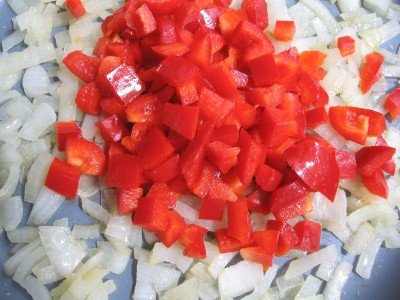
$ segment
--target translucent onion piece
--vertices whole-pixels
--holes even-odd
[[[361,0],[338,0],[337,3],[339,8],[341,12],[345,12],[354,11],[360,8],[361,8]]]
[[[177,286],[181,274],[179,271],[165,267],[159,265],[155,266],[142,262],[138,262],[137,267],[136,282],[143,284],[151,284],[154,288],[155,291],[159,293],[166,290],[170,289],[173,287]]]
[[[16,30],[2,40],[2,48],[4,52],[7,52],[15,46],[22,42],[23,41],[25,37],[25,33],[19,30]]]
[[[33,225],[37,226],[45,224],[48,221],[65,199],[64,197],[54,192],[47,188],[44,185],[41,189],[35,202],[32,210],[29,216],[27,223],[29,225]]]
[[[393,2],[390,0],[364,0],[363,2],[364,6],[370,10],[378,13],[379,15],[384,16],[388,10],[390,5]]]
[[[6,180],[2,182],[3,184],[2,188],[0,190],[0,199],[6,197],[11,196],[15,191],[17,186],[20,173],[20,169],[19,166],[11,166],[8,168],[8,172]]]
[[[22,164],[23,160],[23,159],[19,153],[15,148],[14,146],[6,143],[7,144],[3,144],[0,148],[0,167],[9,167],[13,165],[17,165],[18,166]]]
[[[80,225],[78,224],[73,226],[72,234],[75,238],[82,239],[91,239],[98,238],[100,235],[100,228],[99,223],[92,223],[94,224],[90,224]]]
[[[86,298],[92,291],[96,289],[96,285],[97,286],[102,283],[102,278],[105,274],[103,272],[96,268],[95,268],[83,277],[78,277],[70,286],[67,291],[67,295],[68,293],[72,299],[86,299]]]
[[[11,136],[16,134],[18,130],[23,124],[24,123],[20,120],[15,118],[10,118],[6,120],[0,122],[0,140],[7,140]]]
[[[32,141],[36,141],[44,132],[48,127],[55,123],[57,118],[54,109],[46,103],[42,103],[36,108],[28,119],[22,127],[19,132],[19,136],[24,139]]]
[[[32,268],[44,258],[46,257],[46,253],[43,247],[41,246],[40,246],[33,251],[27,254],[21,262],[15,272],[14,277],[13,275],[13,280],[21,284],[25,277],[27,277],[31,272]]]
[[[286,275],[283,275],[277,278],[276,279],[276,283],[278,288],[281,293],[284,293],[296,287],[302,286],[304,283],[304,279],[302,275],[295,276],[288,279],[287,280]]]
[[[383,240],[381,236],[377,235],[373,240],[369,246],[359,257],[355,271],[363,278],[368,279],[370,278],[373,265]]]
[[[231,252],[227,253],[222,253],[217,256],[208,267],[208,270],[212,276],[216,279],[217,279],[224,269],[229,263],[238,253],[236,252]]]
[[[257,285],[253,293],[243,298],[243,300],[260,299],[264,296],[269,289],[272,283],[272,282],[275,278],[276,277],[279,266],[277,265],[273,265],[266,271],[262,279]]]
[[[40,105],[41,103],[45,103],[49,105],[57,112],[59,111],[59,102],[57,98],[56,100],[54,96],[45,95],[41,95],[34,98],[32,103],[36,106]],[[51,88],[52,90],[52,86],[49,86],[49,93]]]
[[[269,21],[268,22],[269,26],[268,27],[269,32],[273,32],[277,20],[291,20],[291,16],[290,18],[288,11],[288,8],[285,2],[285,0],[269,0],[267,5]]]
[[[374,227],[369,224],[368,222],[361,224],[357,229],[352,235],[350,239],[346,242],[343,248],[350,254],[354,256],[358,255],[365,251],[369,246],[374,239],[376,235],[376,233]]]
[[[355,231],[359,225],[367,221],[378,218],[382,223],[395,225],[398,221],[398,214],[390,207],[386,205],[382,204],[383,205],[369,205],[359,209],[354,212],[347,217],[347,222],[351,230]]]
[[[315,276],[309,275],[306,279],[305,283],[300,290],[296,296],[296,299],[307,299],[310,297],[314,296],[318,293],[321,288],[323,281]]]
[[[35,272],[35,276],[37,277],[39,283],[42,284],[50,284],[60,280],[64,278],[57,272],[57,271],[53,265],[48,265],[41,268]]]
[[[9,116],[13,118],[19,119],[23,121],[27,120],[31,114],[33,110],[33,107],[30,101],[25,97],[17,97],[12,99],[12,101],[8,101],[7,103],[2,106],[3,111]]]
[[[330,33],[335,35],[339,32],[340,28],[339,24],[337,23],[335,19],[327,8],[320,2],[316,0],[299,0],[311,9],[320,19],[324,21],[328,28]]]
[[[29,164],[33,162],[41,152],[49,152],[50,150],[50,140],[47,136],[43,138],[36,140],[38,141],[30,142],[28,143],[20,146],[18,150],[23,157],[26,164]]]
[[[176,265],[179,270],[183,273],[186,273],[193,261],[193,259],[183,255],[182,253],[183,249],[180,245],[175,244],[168,248],[158,241],[154,246],[151,252],[150,263],[153,264],[159,264],[163,262],[167,262]]]
[[[51,297],[48,290],[47,289],[44,285],[39,284],[36,278],[30,275],[25,278],[21,284],[21,285],[28,293],[31,296],[33,300],[51,300]]]
[[[22,81],[22,83],[26,96],[31,98],[46,94],[49,91],[50,81],[46,71],[42,66],[38,65],[28,68],[25,72]]]
[[[327,283],[323,292],[324,298],[324,299],[328,300],[339,299],[341,294],[341,292],[349,277],[353,267],[352,265],[346,262],[342,262],[336,267],[334,272],[331,278]]]
[[[129,243],[129,239],[131,233],[132,221],[131,217],[127,216],[112,216],[109,220],[106,230],[104,232],[105,235],[110,236],[118,240],[126,245],[130,244]]]
[[[81,197],[85,198],[89,198],[98,193],[99,189],[98,181],[97,177],[93,176],[85,175],[81,175],[79,183],[78,194]]]
[[[28,10],[29,8],[29,7],[25,1],[17,0],[7,0],[7,3],[12,10],[16,15],[21,14]]]
[[[89,140],[93,140],[96,135],[98,131],[96,124],[99,120],[99,117],[86,114],[83,120],[82,126],[81,127],[82,131],[82,135],[85,139]]]
[[[295,23],[296,27],[295,39],[302,38],[310,37],[315,35],[315,31],[311,25],[310,21],[315,18],[314,12],[301,2],[298,2],[292,6],[288,9],[288,13]]]
[[[110,217],[110,215],[103,207],[96,203],[86,198],[81,198],[82,203],[82,207],[83,211],[84,211],[92,217],[104,223],[104,224],[108,224]]]
[[[213,277],[211,276],[207,270],[207,265],[201,262],[198,262],[192,266],[190,270],[190,274],[191,274],[201,281],[207,282],[213,284],[215,281]]]

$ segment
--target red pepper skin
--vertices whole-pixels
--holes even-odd
[[[384,105],[384,108],[388,110],[391,116],[392,122],[395,122],[400,115],[400,88],[397,88],[389,94],[386,98]]]
[[[396,149],[391,147],[385,146],[373,146],[369,147],[365,147],[359,150],[356,154],[357,168],[357,172],[362,175],[369,176],[373,175],[377,171],[381,170],[385,163],[389,162],[392,158],[396,151]]]
[[[63,62],[68,69],[75,75],[79,78],[86,82],[90,82],[94,80],[98,72],[100,64],[100,60],[97,58],[88,56],[80,51],[73,51],[66,56],[63,60]]]
[[[201,68],[206,68],[211,64],[212,48],[210,37],[209,35],[206,35],[196,40],[194,40],[190,47],[190,51],[187,53],[186,58],[193,63]]]
[[[159,40],[159,44],[161,45],[172,44],[178,42],[177,31],[175,22],[168,17],[158,17],[157,20],[157,33]]]
[[[323,88],[314,77],[310,74],[303,72],[298,82],[298,87],[300,91],[301,99],[300,97],[302,103],[307,105],[308,104],[312,104],[317,107],[320,106],[324,106],[328,104],[329,100],[329,96]]]
[[[309,252],[313,252],[318,251],[320,246],[321,231],[321,225],[311,221],[306,220],[298,222],[294,227],[294,229],[299,239],[299,241],[296,247],[298,249]]]
[[[365,59],[366,60],[364,65],[360,71],[360,81],[359,85],[361,90],[363,94],[367,93],[371,88],[374,83],[378,80],[378,73],[382,64],[384,60],[383,56],[378,53],[374,52],[375,53],[368,54]]]
[[[296,233],[292,227],[287,223],[279,221],[273,220],[268,220],[266,225],[266,229],[271,230],[276,230],[279,232],[279,236],[278,243],[276,249],[275,256],[283,256],[287,254],[291,250],[295,248],[299,241],[298,237]]]
[[[268,194],[260,189],[255,190],[253,193],[246,197],[248,207],[251,212],[261,213],[262,214],[267,215],[269,211],[268,198]]]
[[[284,95],[286,91],[285,87],[283,85],[275,84],[265,88],[261,88],[249,89],[246,93],[246,100],[254,105],[258,105],[265,108],[275,108],[281,104],[283,100]]]
[[[249,64],[250,71],[252,75],[255,86],[260,87],[268,86],[277,83],[280,77],[279,71],[276,64],[273,54],[267,54],[256,58],[250,61]],[[265,72],[266,69],[269,72]]]
[[[212,138],[213,141],[218,141],[230,146],[236,146],[238,142],[239,136],[239,129],[234,125],[224,125],[220,127],[215,129]]]
[[[256,175],[256,182],[264,191],[268,191],[270,192],[276,190],[276,189],[279,185],[282,179],[283,175],[279,172],[269,166],[265,164],[262,164],[258,169]]]
[[[143,92],[145,88],[144,84],[136,73],[134,68],[128,65],[122,64],[116,68],[106,75],[106,79],[109,86],[111,90],[118,99],[120,99],[125,106],[135,99]]]
[[[107,186],[112,187],[127,188],[125,189],[135,188],[139,187],[141,180],[141,168],[138,157],[133,155],[123,154],[116,154],[109,157],[109,163],[106,181]]]
[[[235,169],[239,178],[241,182],[245,185],[249,184],[254,176],[259,165],[262,154],[262,150],[259,144],[254,141],[246,131],[242,129],[239,136],[238,146],[240,150],[238,157],[238,162]]]
[[[185,229],[186,225],[185,221],[184,220],[179,214],[172,210],[168,212],[168,221],[166,229],[163,231],[156,231],[156,235],[165,246],[169,248],[170,247],[179,239]]]
[[[246,12],[246,14],[249,20],[256,25],[262,30],[266,29],[268,25],[268,16],[267,5],[265,1],[259,0],[245,0],[243,3],[243,8]]]
[[[297,217],[302,215],[308,212],[312,203],[308,197],[309,189],[303,184],[298,180],[280,187],[278,189],[271,193],[269,200],[271,211],[277,220],[281,221],[285,221],[291,218]]]
[[[384,174],[382,170],[378,170],[368,176],[366,175],[362,175],[361,178],[363,183],[368,190],[369,192],[382,198],[387,199],[389,190],[388,187],[386,179]]]
[[[355,153],[351,151],[347,151],[343,150],[341,151],[337,151],[336,154],[336,161],[337,161],[340,173],[340,179],[353,179],[356,177],[357,173],[357,165]]]
[[[201,204],[199,210],[199,216],[198,214],[199,219],[213,220],[217,221],[221,221],[223,216],[225,206],[225,202],[223,199],[213,198],[207,196],[202,199]]]
[[[292,41],[296,31],[296,27],[294,22],[292,21],[287,21],[278,20],[276,23],[275,28],[273,34],[274,38],[279,41],[288,42]]]
[[[242,128],[247,129],[251,128],[252,127],[258,123],[258,114],[257,109],[256,107],[251,105],[239,96],[235,100],[235,115],[238,121]]]
[[[354,54],[355,50],[355,40],[349,36],[341,36],[343,37],[339,37],[338,40],[337,44],[340,51],[342,57],[345,57]]]
[[[149,123],[157,125],[162,123],[162,116],[163,106],[161,102],[151,93],[146,94],[141,96],[127,105],[126,111],[127,121],[134,123]]]
[[[298,61],[301,67],[302,71],[311,74],[314,78],[318,80],[322,80],[323,79],[325,75],[325,71],[322,67],[323,64],[327,56],[327,54],[323,52],[319,51],[311,50],[313,51],[303,51],[300,55]]]
[[[106,162],[106,158],[104,153],[102,149],[96,144],[92,142],[82,138],[69,138],[66,142],[65,151],[66,149],[66,156],[68,164],[72,165],[79,168],[80,172],[84,174],[91,175],[95,175],[99,176],[105,174]]]
[[[163,80],[167,83],[176,88],[183,85],[188,81],[192,79],[199,70],[196,66],[186,59],[182,57],[176,56],[170,56],[166,58],[156,67],[156,71]]]
[[[199,176],[204,163],[205,153],[205,148],[209,141],[212,135],[215,126],[214,122],[209,121],[199,125],[195,138],[191,141],[189,145],[186,149],[182,154],[180,162],[181,171],[186,181],[187,185],[191,188],[193,187]]]
[[[184,105],[189,105],[198,101],[199,97],[194,81],[188,81],[183,85],[177,88],[177,94],[179,98],[181,103]]]
[[[211,83],[215,90],[220,96],[228,98],[236,94],[237,90],[237,86],[236,85],[234,76],[232,74],[231,69],[224,63],[222,62],[209,67],[208,67],[205,73],[206,79]]]
[[[76,125],[75,121],[65,122],[66,121],[61,121],[56,124],[57,144],[59,152],[60,151],[65,151],[65,144],[68,138],[80,138],[82,135],[80,127]]]
[[[150,171],[146,172],[146,177],[155,182],[166,182],[172,179],[177,176],[180,172],[179,167],[179,155],[175,155],[168,159],[156,168]]]
[[[128,44],[119,42],[115,42],[113,43],[108,43],[105,47],[105,51],[108,55],[112,56],[116,56],[120,58],[122,63],[128,65],[133,66],[135,65],[134,56]]]
[[[189,52],[190,48],[188,47],[190,46],[185,43],[173,43],[169,44],[156,46],[151,47],[153,51],[159,55],[164,57],[171,56],[181,56],[188,52]]]
[[[230,202],[227,204],[228,210],[228,235],[238,240],[243,243],[248,243],[251,239],[252,230],[250,217],[248,209],[247,202],[245,198],[240,198],[234,202]]]
[[[156,0],[146,0],[144,1],[146,4],[155,15],[166,15],[171,13],[181,4],[182,0],[164,0],[160,1]]]
[[[386,123],[385,116],[381,113],[370,109],[366,109],[357,107],[347,107],[350,111],[356,113],[354,114],[366,116],[368,117],[368,136],[377,136],[375,137],[381,136],[386,129]]]
[[[220,229],[215,232],[215,236],[218,246],[220,253],[225,253],[238,251],[242,248],[249,247],[253,245],[253,241],[252,240],[244,242],[240,242],[240,241],[228,235],[228,229]]]
[[[82,0],[66,0],[65,4],[68,9],[75,18],[79,18],[86,14],[86,10],[81,1]]]
[[[117,10],[110,16],[105,19],[102,24],[101,27],[103,34],[107,36],[111,36],[112,34],[118,32],[116,33],[123,32],[126,28],[126,20],[125,16],[126,12],[124,7],[121,7],[121,8]]]
[[[297,174],[312,190],[320,192],[332,201],[334,200],[338,185],[340,174],[339,168],[335,156],[335,152],[333,151],[325,145],[315,140],[306,139],[286,150],[286,157],[289,165]]]
[[[112,141],[117,142],[129,134],[126,128],[122,122],[117,118],[118,117],[114,115],[96,123],[96,125],[99,129],[102,137],[107,141]]]
[[[174,151],[174,148],[159,128],[155,127],[149,132],[143,141],[138,150],[138,156],[142,166],[146,170],[150,170],[155,168],[171,156]]]
[[[144,3],[137,8],[133,14],[133,15],[128,18],[126,18],[127,20],[127,26],[134,29],[140,37],[142,37],[152,33],[152,32],[156,31],[157,27],[156,21],[153,14],[147,5]]]
[[[169,209],[171,209],[175,208],[175,205],[177,201],[180,197],[180,193],[174,191],[165,183],[154,183],[147,195],[148,197],[152,197],[158,199],[162,203]]]
[[[234,104],[230,101],[222,97],[217,94],[206,88],[203,88],[201,91],[198,105],[200,109],[200,116],[206,119],[215,121],[216,126],[220,126],[224,120],[227,115],[234,109]]]
[[[197,130],[197,126],[199,118],[199,108],[192,106],[185,106],[177,104],[166,103],[164,106],[163,119],[163,123],[170,128],[189,140],[193,140],[195,136]]]
[[[101,112],[100,102],[101,94],[95,82],[89,82],[91,83],[86,83],[81,86],[78,91],[76,96],[75,101],[79,109],[86,113],[99,116]]]
[[[120,216],[125,215],[131,213],[137,208],[138,204],[139,198],[141,198],[143,194],[143,189],[141,188],[134,188],[132,189],[119,189],[118,191],[118,195],[117,199],[118,203],[118,212]]]
[[[102,93],[102,95],[108,97],[113,95],[112,91],[112,87],[111,87],[107,77],[109,73],[111,73],[112,72],[122,64],[122,60],[120,57],[116,56],[107,56],[101,60],[97,75],[95,79],[97,86],[100,90]],[[119,96],[115,98],[119,99]]]
[[[241,149],[237,147],[232,147],[221,142],[215,141],[207,145],[206,155],[209,160],[217,166],[220,171],[225,175],[231,168],[237,164],[237,157]]]
[[[73,200],[76,198],[79,182],[80,176],[80,172],[74,167],[62,161],[57,158],[54,158],[50,166],[46,177],[45,184],[46,187],[59,194],[62,195],[71,200]]]
[[[125,107],[116,97],[108,97],[106,98],[102,98],[99,103],[101,110],[105,112],[106,114],[110,116],[115,115],[121,120],[125,121],[126,120]]]
[[[144,197],[139,199],[138,205],[133,216],[133,224],[138,225],[149,231],[153,232],[162,231],[166,230],[168,224],[168,220],[169,210],[164,206],[160,200],[152,197]]]
[[[305,115],[307,127],[310,128],[314,129],[319,126],[325,124],[329,121],[329,117],[327,112],[324,106],[321,106],[307,111]]]
[[[191,225],[187,225],[178,241],[184,246],[183,254],[189,257],[193,258],[202,259],[206,257],[206,251],[204,241],[204,237],[207,233],[207,229],[201,227],[194,224],[189,224]]]

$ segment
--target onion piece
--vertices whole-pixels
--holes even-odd
[[[368,247],[360,256],[358,260],[357,265],[355,270],[362,278],[369,279],[371,275],[372,268],[376,257],[383,241],[383,238],[378,234],[373,240]]]
[[[384,16],[388,10],[392,2],[391,0],[364,0],[363,3],[366,8],[370,10],[378,13],[379,15]]]
[[[276,283],[280,293],[284,293],[289,291],[296,287],[299,287],[303,285],[304,284],[304,280],[303,275],[299,275],[288,279],[287,280],[286,275],[279,276],[281,277],[276,278]]]
[[[21,284],[21,285],[28,293],[31,296],[33,300],[51,300],[51,297],[48,290],[47,289],[44,285],[39,284],[36,278],[30,275],[25,278]]]
[[[17,150],[13,145],[6,143],[0,147],[0,167],[7,168],[13,165],[15,165],[19,166],[23,163],[23,159]]]
[[[60,280],[64,278],[57,272],[57,271],[54,266],[50,264],[39,269],[34,273],[37,278],[39,283],[42,284],[50,284]]]
[[[99,223],[94,223],[90,224],[80,225],[78,224],[74,225],[72,232],[72,236],[73,236],[78,239],[92,239],[100,237],[100,228]]]
[[[208,269],[209,273],[216,279],[218,278],[225,268],[238,253],[239,252],[230,252],[226,253],[222,253],[217,256],[212,262],[209,266]]]
[[[296,296],[296,299],[309,299],[309,298],[314,296],[318,293],[322,286],[323,282],[322,280],[312,275],[308,275],[304,284]]]
[[[22,138],[28,140],[32,141],[36,141],[44,132],[48,127],[54,124],[57,118],[54,109],[46,103],[42,103],[35,109],[31,115],[26,121],[20,130],[18,135]]]
[[[33,267],[44,258],[46,257],[46,253],[44,247],[40,246],[33,251],[27,254],[18,266],[14,274],[13,279],[17,283],[21,284],[26,277],[30,274]]]
[[[219,291],[221,298],[231,298],[240,296],[255,289],[257,285],[263,278],[263,270],[262,265],[246,261],[242,261],[234,265],[225,269],[224,269],[218,278]]]
[[[21,249],[26,246],[26,243],[20,243],[18,244],[17,244],[9,250],[8,254],[11,255],[13,255]]]
[[[354,11],[360,8],[361,8],[361,0],[338,0],[337,3],[338,6],[341,12],[345,12]]]
[[[92,141],[96,135],[98,131],[96,124],[99,120],[99,117],[87,114],[86,114],[83,120],[81,128],[82,132],[82,136],[86,139]]]
[[[79,182],[78,193],[79,196],[85,198],[89,198],[98,193],[99,189],[98,181],[97,177],[93,176],[85,175],[81,175]]]
[[[323,293],[324,299],[328,300],[339,299],[341,294],[341,292],[349,277],[353,267],[350,263],[344,262],[342,262],[336,267],[334,272],[331,278],[327,283],[324,289]]]
[[[18,0],[7,0],[7,3],[13,12],[17,15],[21,14],[28,10],[29,8],[28,4],[24,1]]]
[[[263,276],[262,280],[257,284],[253,293],[243,298],[243,300],[260,299],[266,294],[270,287],[277,274],[277,272],[279,267],[278,265],[274,265],[268,268],[268,269]]]
[[[215,282],[215,280],[210,274],[207,270],[207,265],[201,262],[198,262],[192,266],[190,270],[190,274],[192,274],[197,279],[206,283],[214,284]]]
[[[338,251],[335,245],[331,245],[316,252],[310,254],[304,257],[294,260],[289,264],[289,268],[285,274],[285,279],[291,279],[295,278],[300,275],[322,263],[328,261],[336,260],[338,255]],[[279,283],[278,286],[279,288]]]
[[[32,104],[36,107],[42,103],[45,103],[49,105],[57,112],[59,111],[59,101],[53,96],[45,95],[41,95],[34,98]],[[52,85],[50,85],[49,88],[49,93],[51,88],[52,90]]]
[[[19,166],[10,166],[8,169],[8,173],[7,170],[5,176],[7,176],[4,183],[4,177],[2,181],[3,185],[1,189],[0,190],[0,199],[3,198],[11,196],[15,192],[18,182],[20,173],[20,169]]]
[[[39,237],[39,233],[38,228],[29,226],[23,226],[7,232],[7,236],[10,242],[13,243],[29,243]]]
[[[62,196],[54,192],[47,188],[44,185],[41,189],[35,202],[32,210],[29,216],[27,223],[29,225],[33,225],[37,226],[45,224],[51,217],[63,202],[65,198]]]
[[[163,262],[167,262],[176,265],[179,270],[183,273],[186,273],[193,261],[193,259],[183,255],[182,253],[183,249],[180,245],[174,244],[168,248],[162,243],[158,242],[154,246],[151,252],[150,260],[150,264],[158,264]]]
[[[291,20],[291,16],[290,18],[288,11],[288,8],[285,2],[285,0],[268,0],[267,11],[268,9],[268,31],[273,32],[275,27],[276,21],[281,20]]]
[[[29,67],[25,72],[22,81],[23,88],[25,93],[27,97],[31,98],[46,94],[49,91],[50,81],[46,71],[42,66],[38,65],[37,66]]]
[[[114,238],[127,245],[129,244],[129,239],[131,231],[132,224],[132,220],[131,217],[127,216],[111,216],[108,223],[105,231],[104,232],[105,235]]]
[[[324,21],[328,28],[330,33],[336,35],[339,31],[340,30],[340,26],[332,15],[330,11],[320,2],[315,0],[299,0],[311,9],[320,19]]]
[[[390,207],[386,205],[382,204],[383,205],[368,205],[355,211],[347,217],[347,222],[351,230],[355,231],[359,225],[367,221],[377,218],[385,224],[389,225],[393,225],[397,224],[398,220],[398,214]]]
[[[16,30],[6,37],[1,41],[2,45],[3,52],[7,52],[13,48],[15,46],[19,44],[23,41],[25,37],[25,33],[19,30]]]
[[[108,224],[110,218],[110,214],[101,206],[98,204],[88,199],[83,197],[82,199],[81,197],[83,211],[90,215],[92,217],[104,223],[104,224]]]
[[[368,222],[361,224],[357,229],[352,235],[350,239],[344,244],[343,248],[350,254],[354,256],[358,255],[365,251],[369,246],[374,239],[375,239],[376,233],[374,227],[369,224]]]
[[[143,262],[138,262],[137,267],[136,282],[143,284],[151,284],[154,288],[154,290],[158,293],[165,291],[177,286],[181,273],[179,271],[159,265],[153,266],[147,263]]]

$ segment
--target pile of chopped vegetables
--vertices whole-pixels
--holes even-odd
[[[126,0],[6,0],[16,15],[13,21],[15,31],[2,41],[3,51],[0,55],[0,179],[0,227],[14,246],[4,264],[5,274],[21,285],[35,299],[105,299],[116,290],[115,282],[104,278],[110,273],[120,274],[125,270],[132,255],[137,261],[133,299],[228,299],[246,295],[245,299],[338,299],[353,268],[353,264],[343,261],[336,245],[320,246],[323,228],[342,241],[344,251],[359,258],[353,270],[363,278],[369,278],[376,255],[383,242],[387,248],[400,248],[400,227],[398,209],[400,202],[400,131],[386,121],[395,122],[400,115],[400,88],[391,89],[387,77],[400,78],[400,55],[379,47],[400,34],[400,5],[384,0],[347,0],[335,1],[341,13],[336,19],[320,0],[301,0],[288,8],[284,0]],[[79,201],[84,212],[97,222],[69,227],[67,218],[48,223],[64,201]],[[279,266],[273,263],[276,256],[293,257],[286,272],[278,278]],[[22,200],[33,205],[26,225],[19,227],[23,212]],[[14,194],[19,182],[25,185],[23,197]],[[12,89],[21,80],[25,96]],[[28,46],[19,52],[9,51],[22,42]],[[89,247],[87,241],[97,238],[96,247]],[[302,276],[318,266],[315,275]],[[47,285],[58,282],[50,292]]]

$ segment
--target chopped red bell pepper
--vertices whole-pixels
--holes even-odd
[[[166,57],[169,56],[181,56],[188,52],[189,52],[190,49],[187,43],[171,43],[171,44],[161,45],[152,47],[152,50],[158,54],[158,55]]]
[[[122,63],[127,65],[134,66],[135,62],[134,55],[131,49],[129,44],[118,42],[114,42],[112,43],[108,43],[105,47],[105,51],[108,55],[112,56],[116,56],[120,58]]]
[[[152,187],[150,189],[147,195],[149,197],[153,197],[160,200],[160,203],[163,203],[168,209],[172,209],[175,208],[176,203],[180,197],[180,193],[173,191],[167,184],[163,183],[154,183]]]
[[[75,18],[79,18],[86,14],[86,10],[81,0],[66,0],[65,3],[66,6],[71,13]]]
[[[199,108],[192,106],[185,106],[177,104],[166,103],[164,106],[163,119],[164,124],[172,129],[184,137],[190,140],[194,138],[196,133],[199,116]]]
[[[296,233],[299,239],[298,243],[296,247],[301,250],[309,252],[314,252],[319,250],[322,230],[321,229],[321,225],[311,221],[305,220],[299,222],[294,226],[294,230]]]
[[[297,234],[294,230],[292,226],[287,223],[279,221],[273,220],[268,220],[266,224],[266,229],[271,230],[277,230],[279,233],[279,237],[277,246],[275,254],[278,256],[285,256],[288,252],[296,247],[299,241]]]
[[[96,123],[96,124],[100,131],[102,137],[107,141],[112,141],[116,142],[120,140],[124,137],[128,135],[129,135],[128,131],[125,126],[122,122],[123,121],[119,120],[117,116],[113,115],[103,120]]]
[[[144,1],[150,9],[155,15],[166,15],[172,13],[182,2],[182,0],[165,0],[161,1],[157,0],[144,0]]]
[[[216,198],[212,198],[208,196],[207,196],[202,199],[201,204],[199,208],[199,216],[198,214],[199,219],[213,220],[217,221],[221,221],[224,213],[225,205],[225,201],[222,199]]]
[[[206,35],[196,40],[191,44],[190,51],[186,54],[187,59],[196,65],[202,68],[205,68],[209,66],[211,62],[212,51],[212,47],[211,42],[209,35]]]
[[[384,174],[382,170],[378,170],[376,171],[370,175],[362,175],[361,178],[363,183],[368,190],[369,191],[373,194],[385,199],[387,199],[389,191],[388,185]]]
[[[300,55],[298,61],[303,71],[308,73],[318,80],[322,80],[323,79],[325,75],[325,71],[322,67],[323,64],[327,56],[327,54],[323,52],[314,50],[310,51],[303,51]]]
[[[359,150],[356,154],[357,168],[357,172],[362,175],[370,176],[377,171],[381,170],[385,163],[391,160],[397,149],[391,147],[385,146],[372,146],[370,147],[365,147]]]
[[[217,126],[221,125],[225,118],[234,108],[234,104],[230,101],[222,97],[217,94],[206,88],[203,88],[201,91],[199,100],[198,104],[200,109],[200,115],[201,117],[215,121]]]
[[[143,189],[141,188],[134,188],[132,189],[119,189],[118,191],[118,195],[117,199],[118,203],[118,212],[120,216],[125,215],[131,213],[137,208],[139,200],[139,198],[141,198],[143,194]]]
[[[383,56],[377,52],[373,52],[373,53],[368,54],[365,59],[365,63],[363,67],[361,68],[360,73],[360,81],[359,85],[361,90],[363,94],[367,93],[371,88],[374,83],[378,80],[378,74],[381,66],[384,60]]]
[[[278,20],[276,22],[273,34],[274,38],[279,41],[288,42],[292,41],[294,37],[296,31],[296,27],[294,22],[292,21],[286,21]]]
[[[102,98],[99,103],[101,110],[105,112],[106,114],[110,116],[115,115],[121,120],[126,120],[125,107],[116,97],[109,97],[105,98]]]
[[[189,105],[198,101],[199,97],[194,81],[188,81],[183,85],[177,88],[177,94],[180,100],[183,105]]]
[[[162,79],[173,87],[177,87],[181,86],[193,78],[196,73],[198,72],[198,68],[188,60],[182,57],[176,56],[169,56],[162,61],[157,67],[156,70],[159,75]]]
[[[141,226],[147,230],[152,232],[163,231],[167,229],[168,223],[169,210],[167,208],[160,200],[152,197],[144,197],[139,199],[137,207],[133,216],[133,224]]]
[[[224,125],[220,127],[215,129],[212,138],[213,141],[217,141],[221,142],[230,146],[236,146],[238,142],[239,136],[239,132],[238,128],[234,125]]]
[[[388,110],[391,116],[392,122],[395,122],[400,115],[400,88],[397,88],[391,92],[386,98],[384,105],[384,108]]]
[[[177,176],[180,172],[179,167],[179,155],[175,155],[168,159],[156,168],[150,171],[146,172],[146,177],[155,182],[166,182],[172,179]]]
[[[256,182],[264,191],[268,191],[270,192],[276,190],[276,189],[279,185],[282,179],[283,175],[279,172],[269,166],[265,164],[264,164],[259,167],[255,176],[256,176]]]
[[[321,125],[325,124],[329,121],[329,117],[327,112],[324,106],[320,106],[313,109],[309,110],[305,113],[307,127],[314,129],[315,128]]]
[[[300,91],[301,99],[300,97],[302,103],[307,105],[308,104],[313,104],[315,107],[328,105],[329,100],[329,96],[323,88],[313,76],[309,73],[303,72],[298,82],[298,87]]]
[[[232,147],[223,143],[218,141],[214,141],[207,145],[206,155],[209,160],[216,165],[221,172],[225,174],[234,166],[237,164],[237,157],[241,149],[237,147]]]
[[[172,210],[168,212],[168,221],[166,229],[163,231],[156,231],[156,235],[165,246],[169,248],[170,247],[180,238],[185,229],[186,225],[186,224],[183,218],[176,212]]]
[[[102,149],[96,144],[92,142],[82,138],[70,138],[66,141],[65,148],[66,152],[66,156],[68,164],[72,165],[78,168],[82,174],[95,175],[99,176],[105,174],[106,162],[106,158],[104,153]]]
[[[79,89],[75,99],[75,103],[76,103],[78,107],[82,112],[94,115],[100,115],[101,113],[100,101],[101,95],[99,90],[95,82],[89,82],[91,83],[86,83],[82,85]]]
[[[73,51],[68,54],[63,60],[63,62],[68,69],[75,75],[81,79],[86,82],[90,82],[94,80],[98,72],[100,64],[100,60],[96,57],[91,57],[85,54],[80,51]]]
[[[249,247],[253,245],[253,241],[251,240],[245,242],[241,242],[238,240],[232,237],[228,234],[228,229],[220,229],[215,232],[215,236],[218,246],[220,252],[223,253],[233,252],[238,251],[242,248]]]
[[[146,94],[141,96],[130,103],[128,105],[126,109],[126,114],[128,122],[137,123],[151,123],[157,125],[161,124],[163,107],[161,102],[151,93]]]
[[[79,183],[80,176],[80,172],[74,167],[66,163],[55,157],[50,165],[45,181],[45,186],[55,192],[73,201],[76,197]]]
[[[127,189],[140,187],[139,186],[142,180],[141,175],[142,170],[137,156],[125,154],[115,154],[109,158],[108,170],[107,175],[106,182],[107,186],[112,187],[127,188]]]
[[[57,140],[58,150],[61,151],[65,151],[65,144],[68,138],[80,138],[82,135],[81,129],[78,126],[75,121],[65,122],[66,121],[61,121],[56,124],[55,128],[57,136]]]
[[[262,30],[266,29],[268,25],[268,15],[267,4],[265,1],[261,0],[247,0],[243,1],[243,8],[245,11],[248,19]]]
[[[342,57],[345,57],[351,55],[355,53],[355,41],[352,37],[348,36],[341,36],[343,37],[339,37],[337,43],[339,49]]]
[[[356,177],[357,173],[357,166],[356,157],[355,153],[351,151],[341,150],[336,152],[336,161],[337,161],[340,173],[340,179],[353,179]]]
[[[189,257],[200,259],[206,258],[206,250],[204,242],[204,237],[207,233],[207,229],[194,224],[189,224],[191,225],[187,225],[178,241],[184,246],[183,254]]]
[[[284,95],[286,91],[285,87],[283,85],[275,84],[265,88],[261,88],[249,89],[246,93],[246,100],[250,102],[250,103],[254,105],[258,105],[265,108],[275,108],[282,103]]]
[[[274,55],[270,54],[265,55],[261,56],[254,59],[249,62],[249,66],[255,86],[260,87],[268,86],[277,83],[280,77],[279,71],[275,62]],[[268,70],[268,72],[265,71]]]
[[[143,3],[135,10],[133,14],[126,18],[128,27],[134,29],[137,34],[141,37],[150,34],[155,31],[156,31],[157,27],[156,20],[152,12],[147,5]]]
[[[137,152],[140,160],[141,164],[145,170],[150,170],[156,168],[168,158],[171,156],[174,151],[173,147],[164,134],[158,127],[154,127],[147,135],[141,144]]]
[[[230,202],[227,204],[228,210],[228,235],[238,240],[243,243],[248,243],[251,239],[252,230],[250,217],[248,209],[247,202],[245,198],[238,198],[238,200],[234,202]]]
[[[269,210],[268,199],[268,193],[260,189],[255,190],[253,193],[246,197],[248,207],[251,212],[253,212],[260,213],[265,215],[268,214]]]
[[[215,90],[220,96],[228,98],[236,94],[237,91],[237,87],[234,76],[233,76],[230,68],[223,62],[222,62],[209,67],[208,67],[205,73],[205,78],[211,83]]]

